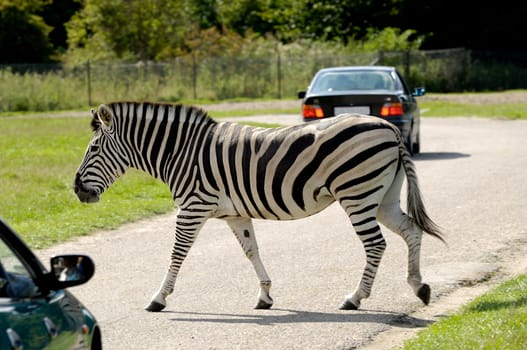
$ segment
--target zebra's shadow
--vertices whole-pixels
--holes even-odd
[[[423,328],[433,323],[435,321],[413,317],[403,313],[390,312],[377,310],[359,310],[361,311],[330,313],[274,308],[271,311],[277,311],[281,314],[268,314],[266,310],[262,310],[257,313],[251,314],[237,314],[215,313],[192,312],[176,311],[163,311],[173,313],[177,315],[175,318],[171,318],[170,321],[183,322],[219,323],[232,324],[246,324],[269,325],[282,324],[305,323],[377,323],[402,328]]]

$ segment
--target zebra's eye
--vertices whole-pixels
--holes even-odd
[[[98,152],[100,147],[98,146],[100,145],[91,145],[90,148],[90,152],[93,153],[94,153]]]

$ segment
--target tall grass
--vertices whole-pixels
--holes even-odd
[[[184,100],[222,100],[242,97],[249,98],[295,98],[298,90],[305,90],[314,74],[321,68],[336,66],[383,64],[396,66],[404,75],[406,63],[412,65],[407,78],[411,84],[424,85],[431,84],[441,78],[448,77],[458,74],[458,67],[463,66],[463,56],[447,53],[430,61],[424,53],[414,56],[419,58],[405,59],[407,53],[399,52],[382,54],[377,52],[361,52],[345,54],[334,49],[327,52],[317,49],[297,49],[289,47],[280,51],[274,49],[247,53],[241,56],[219,57],[180,57],[168,62],[154,62],[131,64],[120,62],[108,62],[86,63],[75,66],[65,65],[48,66],[24,65],[0,68],[0,112],[66,110],[76,109],[116,100],[153,100],[174,102]]]
[[[61,71],[51,71],[44,73],[29,72],[22,74],[14,72],[10,69],[0,70],[0,106],[0,112],[13,111],[39,111],[62,110],[69,110],[88,105],[85,80],[81,77],[76,77]]]

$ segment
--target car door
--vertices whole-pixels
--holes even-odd
[[[83,324],[77,322],[76,315],[82,315],[78,301],[62,290],[42,293],[35,281],[36,272],[31,270],[30,265],[5,242],[3,236],[0,240],[0,341],[0,349],[66,349],[77,348],[82,341],[81,333],[76,324]]]
[[[400,85],[402,93],[399,97],[403,105],[404,118],[410,120],[408,121],[413,121],[418,118],[419,112],[417,108],[417,104],[415,99],[407,84],[398,71],[394,71],[397,77],[396,80]]]

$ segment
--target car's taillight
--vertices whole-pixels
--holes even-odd
[[[403,115],[403,107],[402,103],[396,102],[398,103],[386,103],[382,106],[381,110],[380,115],[384,117],[399,115]]]
[[[322,118],[325,116],[321,107],[317,105],[303,105],[302,109],[302,113],[304,118]]]

